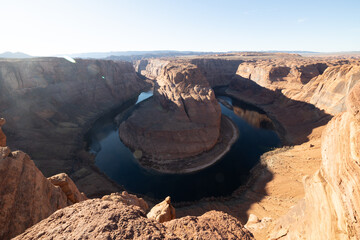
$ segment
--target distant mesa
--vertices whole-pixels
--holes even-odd
[[[147,58],[151,58],[172,57],[183,56],[196,55],[200,55],[215,54],[220,52],[201,52],[185,51],[163,50],[156,51],[122,51],[100,52],[95,52],[79,53],[67,54],[74,58],[80,58],[89,59],[87,58],[96,59],[116,60],[125,61],[132,61],[139,60]]]
[[[8,51],[0,54],[0,58],[32,58],[32,56],[21,52],[10,52]]]

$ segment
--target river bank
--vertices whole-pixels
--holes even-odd
[[[192,157],[183,159],[167,160],[159,160],[143,157],[138,160],[141,166],[153,170],[163,173],[180,174],[195,172],[211,166],[219,160],[230,150],[231,146],[235,143],[239,136],[239,132],[236,126],[232,121],[232,120],[224,115],[222,115],[221,121],[220,136],[218,141],[216,145],[210,150],[199,155]]]

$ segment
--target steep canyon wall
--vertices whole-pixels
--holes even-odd
[[[130,63],[99,60],[88,60],[76,59],[76,64],[61,58],[35,58],[23,60],[0,60],[0,115],[6,119],[8,123],[4,129],[9,138],[8,145],[14,149],[22,149],[29,153],[43,173],[48,176],[61,172],[69,173],[79,170],[80,166],[91,165],[91,157],[87,155],[83,149],[83,134],[93,121],[104,113],[121,104],[140,93],[147,85],[144,81],[139,79]],[[89,168],[85,168],[75,175],[75,179],[90,175],[93,182],[102,181],[105,189],[108,188],[114,190],[112,184],[106,184],[102,177]],[[92,188],[87,185],[89,192]]]
[[[304,178],[305,190],[305,200],[297,205],[286,215],[278,220],[270,236],[275,239],[360,239],[360,233],[359,217],[360,207],[360,188],[358,184],[360,177],[360,119],[359,115],[360,109],[360,84],[356,84],[347,98],[347,111],[338,115],[331,120],[324,131],[322,137],[322,163],[320,168],[313,176]]]

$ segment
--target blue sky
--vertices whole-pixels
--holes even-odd
[[[333,51],[360,51],[360,0],[325,1],[307,0],[300,1],[242,0],[137,0],[0,0],[0,53],[6,51],[20,51],[34,55],[44,55],[89,52],[110,51],[153,50],[236,51],[282,50]]]

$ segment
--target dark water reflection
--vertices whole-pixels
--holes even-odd
[[[150,197],[161,199],[169,195],[171,196],[173,201],[188,201],[197,200],[204,197],[215,196],[223,196],[231,194],[236,188],[245,183],[248,177],[250,169],[259,161],[259,157],[265,152],[274,147],[279,146],[280,142],[279,138],[275,132],[264,128],[272,128],[272,123],[260,124],[265,122],[266,115],[262,112],[250,105],[247,106],[227,96],[218,96],[221,105],[222,113],[228,116],[235,122],[238,127],[240,134],[239,138],[228,153],[219,161],[215,164],[205,169],[198,172],[187,174],[163,174],[142,168],[137,162],[133,156],[132,152],[121,142],[118,132],[118,128],[114,121],[114,117],[116,113],[109,114],[98,120],[86,136],[90,152],[96,153],[96,166],[111,178],[131,192],[148,195]],[[151,96],[150,92],[140,94],[137,102],[141,101]],[[117,111],[126,111],[125,107]],[[262,120],[255,120],[257,115]],[[235,114],[234,111],[238,113],[241,117]]]

